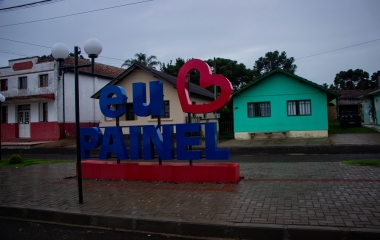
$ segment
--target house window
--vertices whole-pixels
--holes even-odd
[[[127,121],[136,120],[135,114],[133,108],[133,103],[127,103],[126,106],[126,119]]]
[[[169,100],[165,100],[164,103],[164,116],[163,114],[162,118],[170,118],[170,105]],[[152,116],[152,119],[156,119],[158,117],[156,116]]]
[[[42,122],[47,121],[48,115],[48,103],[39,103],[39,121]]]
[[[7,123],[8,116],[6,115],[8,114],[7,110],[7,106],[1,106],[1,123]]]
[[[20,77],[19,80],[19,89],[27,89],[27,77]]]
[[[252,103],[248,103],[248,117],[269,117],[271,116],[270,107],[270,102],[254,102]]]
[[[39,78],[39,87],[47,87],[48,85],[48,74],[44,74],[46,75],[40,75]]]
[[[0,91],[7,91],[8,89],[7,79],[4,79],[0,80]]]
[[[288,101],[287,104],[287,110],[288,116],[300,116],[311,115],[311,101],[309,100],[299,100],[297,101]]]

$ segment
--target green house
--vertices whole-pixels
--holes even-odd
[[[248,84],[233,94],[234,131],[235,139],[243,140],[263,137],[302,138],[315,138],[328,136],[328,102],[340,95],[310,81],[279,69],[275,69]]]

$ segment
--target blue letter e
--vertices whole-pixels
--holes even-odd
[[[116,118],[121,116],[125,114],[126,112],[126,107],[125,105],[127,101],[127,96],[125,91],[122,87],[113,85],[111,85],[104,87],[104,88],[101,92],[99,100],[99,104],[101,112],[107,117],[112,118]],[[116,109],[112,109],[112,104],[115,108]],[[121,105],[117,107],[116,105]]]

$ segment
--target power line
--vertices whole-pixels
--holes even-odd
[[[103,56],[98,56],[100,57],[110,59],[116,60],[125,61],[125,58],[124,60],[122,59],[115,58]]]
[[[56,19],[68,17],[84,14],[90,13],[107,10],[116,8],[128,6],[135,5],[152,1],[154,0],[145,0],[141,1],[132,3],[125,4],[111,7],[104,8],[77,13],[71,14],[55,17],[43,19],[30,21],[26,22],[3,25],[0,25],[0,27],[6,27],[20,25],[32,23],[44,21]]]
[[[18,10],[20,9],[34,7],[42,5],[49,4],[61,1],[65,1],[63,0],[45,0],[37,2],[36,2],[20,5],[0,9],[0,12],[6,12]]]
[[[377,41],[379,41],[380,39],[377,39],[373,40],[357,44],[349,46],[336,49],[320,53],[307,56],[294,59],[296,60],[312,57],[328,53],[336,51],[345,49],[361,45]]]
[[[0,39],[8,41],[9,41],[25,44],[35,46],[46,48],[52,48],[50,47],[45,46],[29,43],[20,41],[14,40],[3,38],[0,37]]]
[[[2,49],[0,49],[0,52],[8,54],[11,54],[21,56],[25,56],[23,57],[29,56],[22,53],[14,52]]]
[[[9,39],[3,38],[2,38],[0,36],[0,39],[8,41],[20,43],[30,45],[44,48],[48,48],[51,49],[51,47],[41,45],[25,42]],[[103,56],[99,56],[99,57],[104,58],[116,60],[124,61],[126,60],[116,58]]]
[[[332,52],[349,48],[357,46],[366,44],[380,40],[380,38],[378,39],[377,39],[369,41],[356,44],[340,48],[324,52],[307,56],[294,59],[297,60],[312,57],[328,53]],[[51,47],[41,45],[30,43],[15,40],[3,38],[0,37],[0,39],[8,41],[10,41],[25,44],[35,46],[44,48],[48,48],[50,49]],[[121,61],[125,61],[125,59],[120,59],[111,57],[103,56],[98,56],[101,58],[111,59]],[[28,56],[21,53],[18,53],[14,55]],[[5,53],[14,54],[14,52],[12,52],[8,51],[9,52],[2,52]],[[0,48],[0,51],[6,51],[8,50],[1,50]],[[152,1],[154,0],[150,0],[148,1]]]

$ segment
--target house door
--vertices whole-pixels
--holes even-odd
[[[23,111],[19,111],[19,138],[30,138],[30,111],[28,110],[21,110]]]

